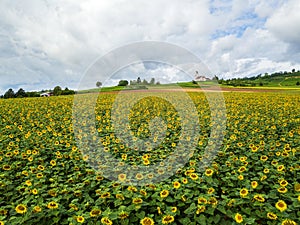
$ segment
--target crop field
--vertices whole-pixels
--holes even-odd
[[[300,93],[276,92],[223,92],[226,109],[223,130],[221,125],[215,126],[215,120],[221,113],[216,106],[214,113],[210,109],[215,102],[209,102],[202,92],[192,92],[186,93],[196,109],[190,111],[184,98],[177,92],[164,93],[169,97],[153,96],[143,97],[142,92],[132,93],[128,92],[123,94],[111,93],[87,94],[41,98],[0,99],[0,224],[100,224],[140,224],[144,225],[163,224],[229,224],[245,224],[292,225],[299,224],[300,212],[300,182],[299,178],[300,132]],[[207,148],[214,139],[213,128],[221,129],[223,137],[220,146],[211,144],[211,148]],[[96,96],[98,100],[91,111],[84,106],[93,104],[88,101]],[[76,97],[78,106],[82,106],[77,112],[73,104]],[[136,102],[137,94],[140,99]]]

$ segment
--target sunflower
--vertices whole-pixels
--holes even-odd
[[[237,213],[236,213],[235,217],[234,217],[236,222],[238,223],[242,223],[243,222],[243,218],[241,214]]]
[[[26,180],[25,183],[27,186],[32,186],[32,182],[30,180]]]
[[[33,212],[36,213],[41,212],[42,208],[40,206],[36,206],[33,208]]]
[[[262,177],[261,175],[260,181],[263,181],[267,179],[267,177],[268,176],[264,175]]]
[[[211,197],[208,202],[210,204],[214,206],[216,206],[218,204],[218,200],[214,197]]]
[[[77,216],[76,219],[77,222],[82,223],[85,221],[84,217],[82,216]]]
[[[174,216],[168,215],[164,216],[162,219],[162,223],[164,224],[168,224],[173,222],[174,220]]]
[[[243,173],[242,172],[246,171],[246,167],[245,166],[241,166],[238,170],[239,173]]]
[[[45,169],[43,165],[38,165],[38,169],[43,171]]]
[[[133,192],[137,192],[137,188],[133,186],[130,186],[126,189]]]
[[[2,169],[3,167],[3,170],[9,171],[7,170],[11,170],[11,166],[9,165],[3,165]]]
[[[0,220],[0,225],[4,225],[5,223],[4,222]]]
[[[99,181],[103,180],[105,178],[102,176],[98,175],[97,177],[96,175],[96,180]]]
[[[55,160],[51,160],[50,163],[53,167],[54,166],[56,165],[56,161]]]
[[[22,204],[18,204],[20,205],[17,205],[15,209],[17,213],[22,214],[26,213],[27,209],[28,208],[24,205]]]
[[[266,172],[266,174],[270,172],[271,171],[267,168],[266,167],[263,171],[265,174]]]
[[[178,189],[180,186],[181,185],[180,182],[176,181],[173,183],[173,187],[176,189]]]
[[[140,194],[144,195],[142,196],[147,196],[147,192],[144,190],[140,190]]]
[[[243,180],[244,178],[244,176],[243,175],[239,175],[238,178],[239,180]]]
[[[143,174],[139,173],[137,173],[136,176],[135,176],[137,180],[142,180],[144,178]]]
[[[144,218],[139,222],[143,225],[154,225],[154,223],[153,219],[149,217],[146,217]]]
[[[199,214],[205,211],[206,209],[206,207],[202,205],[200,207],[199,205],[196,211],[196,214]]]
[[[126,212],[122,211],[119,213],[119,217],[122,221],[123,220],[129,217],[129,214]]]
[[[122,200],[124,200],[125,199],[123,195],[121,194],[116,194],[116,198]]]
[[[255,146],[254,146],[252,147],[251,148],[252,153],[253,152],[257,152],[259,148]]]
[[[279,200],[275,205],[276,208],[281,212],[285,211],[287,209],[287,205],[283,200]]]
[[[279,181],[280,186],[283,186],[284,187],[288,185],[288,182],[286,180],[283,180]]]
[[[101,194],[100,198],[105,199],[106,198],[110,198],[110,193],[108,192],[104,192],[106,193]]]
[[[214,193],[215,189],[211,187],[211,188],[208,189],[207,193],[210,194]]]
[[[256,181],[252,181],[251,183],[251,187],[254,189],[258,186],[258,182]]]
[[[267,212],[267,218],[271,219],[272,220],[276,220],[277,219],[277,215],[273,213],[269,212],[268,214]]]
[[[57,203],[53,201],[52,201],[48,203],[47,206],[49,209],[54,209],[58,208],[58,203]]]
[[[169,195],[169,191],[168,190],[164,190],[160,192],[160,194],[161,198],[165,198]]]
[[[281,224],[284,225],[297,225],[297,223],[295,221],[287,219],[284,220],[284,222],[283,220]]]
[[[279,172],[284,170],[285,168],[285,166],[284,165],[280,165],[277,167],[277,171],[279,171]]]
[[[143,162],[144,165],[149,165],[150,163],[151,162],[147,159],[143,160]]]
[[[256,201],[263,202],[265,201],[265,199],[262,195],[258,194],[254,196],[254,198]]]
[[[154,177],[153,173],[150,173],[146,176],[150,179],[152,179]]]
[[[124,181],[126,180],[126,174],[119,174],[118,177],[119,181],[123,182]]]
[[[92,209],[90,213],[91,218],[92,217],[96,217],[100,216],[101,212],[101,210],[99,209]]]
[[[260,160],[264,162],[267,161],[268,157],[266,155],[262,155],[260,158]]]
[[[35,187],[31,192],[33,192],[31,193],[35,195],[38,194],[38,191]]]
[[[197,180],[198,179],[198,175],[196,173],[192,173],[188,176],[193,180]]]
[[[102,223],[106,225],[112,225],[113,223],[108,217],[104,217],[101,219],[101,223]]]
[[[245,188],[244,188],[240,190],[240,196],[243,198],[247,196],[248,194],[248,190]]]
[[[161,175],[165,173],[165,170],[162,168],[161,168],[157,170],[157,173]]]
[[[247,157],[245,155],[244,157],[240,157],[240,161],[243,162],[247,160]]]
[[[43,174],[41,173],[37,173],[36,176],[38,178],[42,178],[43,176]]]
[[[184,178],[183,177],[182,182],[183,184],[187,184],[188,183],[188,179]]]
[[[212,176],[214,172],[212,169],[206,169],[205,174],[207,176]]]
[[[174,213],[176,213],[177,209],[177,207],[171,207],[171,211]]]
[[[281,187],[277,189],[279,193],[285,193],[289,190],[285,187]]]
[[[8,211],[5,209],[0,209],[0,215],[6,215]]]
[[[298,183],[297,183],[294,185],[294,189],[296,192],[300,192],[300,184]]]
[[[144,201],[140,198],[133,198],[132,203],[135,204],[140,204]]]
[[[198,204],[207,204],[207,199],[203,197],[199,197],[198,200]]]

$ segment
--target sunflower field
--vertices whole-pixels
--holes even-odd
[[[132,106],[128,103],[136,98],[135,93],[124,93],[126,101],[115,117],[111,113],[117,94],[101,93],[94,108],[94,117],[89,118],[96,126],[89,128],[86,118],[75,122],[73,108],[74,96],[63,96],[43,98],[0,99],[0,106],[0,224],[100,224],[130,224],[152,225],[157,224],[243,224],[294,225],[299,224],[300,208],[299,152],[300,148],[300,97],[299,93],[277,92],[263,92],[251,93],[233,92],[223,93],[226,107],[226,127],[221,144],[213,157],[206,152],[206,147],[210,141],[213,124],[209,103],[203,93],[189,92],[189,96],[195,106],[199,125],[195,136],[190,136],[184,129],[181,115],[171,103],[155,96],[141,99]],[[130,107],[127,127],[121,127],[116,134],[115,129],[122,121],[112,121],[126,111],[126,104]],[[185,151],[181,151],[171,160],[167,161],[168,157],[180,145],[181,139],[185,139]],[[185,102],[175,91],[166,94],[177,104],[184,106]],[[113,172],[109,178],[104,172],[110,159],[114,159],[118,166],[110,168]],[[139,140],[150,140],[144,142],[143,151],[139,151]],[[133,169],[128,173],[119,169],[126,165]],[[102,145],[91,145],[88,140],[97,141]],[[156,164],[155,173],[146,170]],[[145,185],[139,185],[131,180],[144,181]],[[88,101],[89,94],[82,95],[83,101]],[[156,176],[165,178],[154,183]],[[206,161],[207,154],[213,161]],[[155,118],[161,118],[151,126]],[[84,132],[85,128],[90,129],[88,134]],[[187,115],[187,120],[192,117],[196,115]],[[81,123],[82,128],[73,126]],[[124,134],[122,139],[118,134]]]

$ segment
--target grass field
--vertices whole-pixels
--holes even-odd
[[[266,224],[271,225],[286,224],[296,224],[300,215],[299,153],[300,149],[300,96],[298,92],[261,92],[249,93],[232,91],[223,93],[226,107],[226,128],[222,145],[212,163],[203,168],[203,163],[209,153],[205,151],[211,133],[212,121],[209,103],[202,92],[187,92],[195,107],[200,126],[195,140],[185,139],[191,145],[183,155],[177,155],[178,162],[192,149],[193,153],[186,164],[169,177],[157,183],[152,183],[142,186],[131,185],[129,179],[134,173],[137,180],[150,180],[158,174],[168,173],[177,164],[164,163],[167,157],[174,152],[182,137],[185,124],[181,123],[180,114],[170,102],[156,97],[147,97],[133,103],[140,92],[124,93],[124,100],[121,109],[116,111],[117,117],[127,111],[128,105],[133,104],[128,117],[130,124],[121,132],[133,135],[133,142],[149,139],[152,144],[158,142],[154,148],[149,147],[144,151],[138,151],[120,139],[115,132],[115,126],[123,121],[113,121],[111,108],[119,95],[112,93],[99,95],[94,116],[88,119],[95,120],[96,127],[88,127],[83,109],[82,120],[74,121],[73,114],[73,104],[74,96],[64,96],[44,98],[0,99],[1,116],[0,123],[0,167],[1,171],[0,190],[0,224],[141,224],[145,225],[154,224]],[[118,180],[113,180],[91,167],[108,161],[112,157],[121,165],[149,168],[153,165],[159,165],[155,174],[134,172],[126,173],[113,168]],[[152,135],[149,123],[156,117],[162,118],[164,126],[154,127],[154,131],[166,131],[161,141]],[[174,103],[182,108],[186,107],[186,101],[176,92],[166,94]],[[91,154],[87,153],[83,145],[79,145],[80,140],[99,141],[101,148],[87,146]],[[81,94],[81,105],[90,100],[91,94]],[[84,132],[84,127],[91,129],[87,137]],[[74,127],[74,123],[82,124],[82,129]],[[108,87],[107,91],[119,90]]]

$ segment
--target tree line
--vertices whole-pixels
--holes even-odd
[[[75,94],[75,91],[68,88],[63,89],[59,86],[55,86],[53,90],[49,89],[51,90],[32,91],[26,91],[22,88],[21,88],[16,92],[11,88],[8,89],[5,93],[5,94],[0,96],[0,98],[4,98],[6,99],[11,98],[15,98],[34,97],[40,97],[42,93],[49,93],[49,95],[57,96],[62,95],[71,95]]]
[[[300,76],[300,70],[297,71],[293,68],[291,72],[286,71],[282,72],[276,72],[271,74],[267,73],[263,74],[259,74],[255,76],[242,78],[235,78],[224,80],[225,79],[218,80],[219,85],[220,84],[232,86],[263,86],[267,84],[271,81],[275,81],[279,82],[279,80],[286,78],[284,77],[289,77],[293,76],[297,77]],[[295,83],[290,85],[295,85],[300,86],[300,82],[299,81],[295,81]]]

